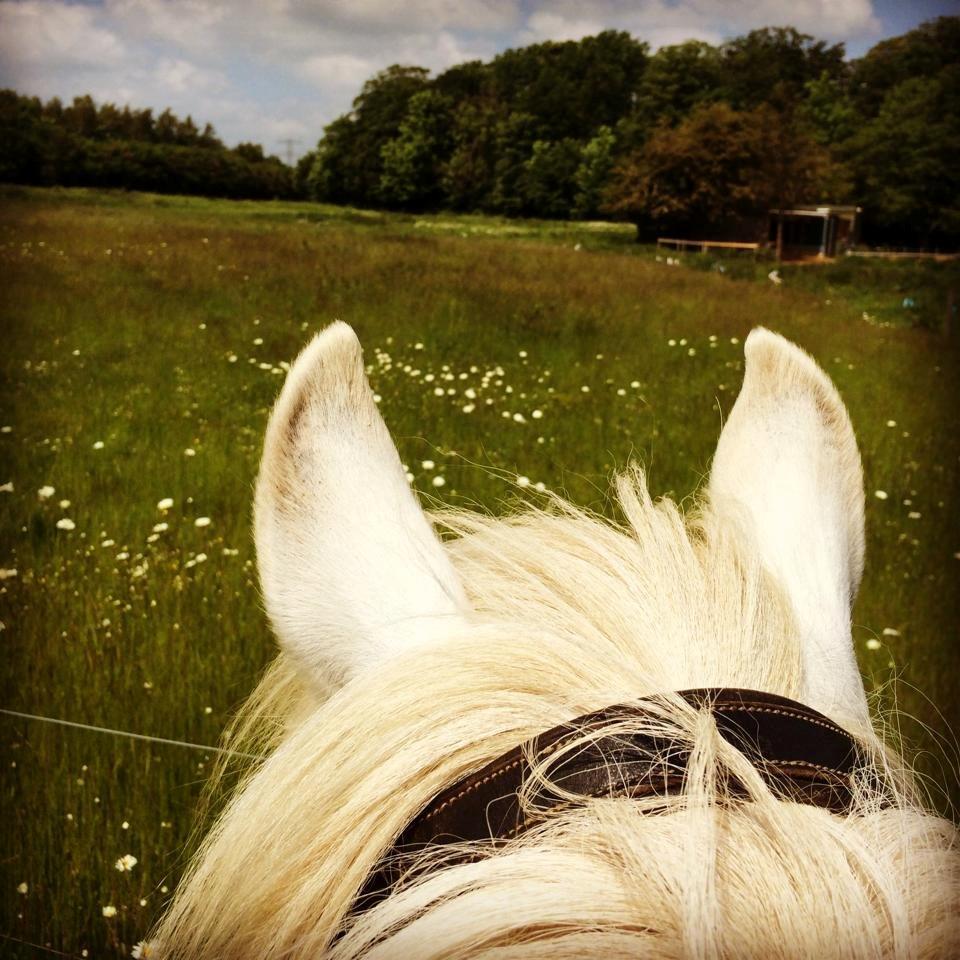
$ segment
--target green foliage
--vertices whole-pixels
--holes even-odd
[[[767,105],[748,111],[737,111],[724,103],[700,105],[675,129],[663,124],[651,135],[643,150],[632,153],[619,162],[606,195],[606,210],[637,222],[641,228],[648,224],[663,230],[682,231],[695,227],[702,233],[720,229],[733,230],[736,224],[764,218],[769,208],[786,206],[816,192],[829,164],[825,153],[796,125]]]
[[[929,21],[901,36],[882,41],[852,65],[851,92],[860,114],[865,117],[876,116],[889,93],[897,86],[912,79],[935,77],[942,71],[960,62],[960,17],[942,17]]]
[[[352,112],[337,119],[326,128],[324,137],[318,146],[315,167],[310,176],[311,196],[319,201],[382,203],[381,186],[384,169],[384,146],[399,135],[412,97],[426,89],[428,71],[419,67],[392,65],[367,81],[353,104]],[[403,147],[395,151],[396,163],[401,163]],[[394,174],[387,174],[389,183]]]
[[[915,237],[926,245],[938,238],[960,237],[960,64],[952,64],[935,76],[908,79],[889,90],[876,117],[859,129],[845,147],[858,181],[858,194],[886,227],[895,226],[899,234]]]
[[[450,150],[450,121],[452,105],[448,98],[432,90],[424,90],[412,96],[396,137],[386,142],[381,148],[382,170],[378,194],[388,204],[400,206],[424,207],[436,202],[440,194],[440,170]]]
[[[559,140],[565,138],[586,139],[601,125],[613,126],[627,111],[647,61],[647,45],[622,32],[606,31],[578,42],[549,42],[508,51],[500,55],[490,64],[491,86],[494,96],[511,112],[526,114],[533,118],[535,139]]]
[[[650,59],[640,81],[629,113],[621,119],[618,134],[623,146],[629,148],[640,147],[651,130],[660,123],[676,125],[698,105],[717,98],[721,80],[721,57],[718,49],[702,41],[689,41],[683,44],[662,47]]]
[[[276,157],[265,157],[259,144],[242,144],[231,151],[223,147],[208,124],[201,132],[190,117],[181,122],[167,109],[154,122],[151,111],[121,110],[109,103],[97,107],[90,96],[77,97],[68,108],[55,98],[47,104],[6,90],[0,92],[0,180],[29,184],[102,186],[236,198],[263,198],[290,197],[293,187],[290,172]]]
[[[938,19],[894,40],[882,42],[856,63],[846,63],[842,44],[830,44],[789,27],[763,28],[715,47],[699,40],[663,47],[650,57],[646,44],[614,30],[573,42],[548,42],[505,51],[488,63],[474,61],[455,66],[431,80],[426,69],[394,66],[368,81],[348,113],[328,126],[311,160],[309,174],[300,178],[313,198],[333,202],[419,210],[443,208],[493,212],[510,216],[595,217],[604,208],[648,225],[694,232],[726,230],[751,240],[765,231],[766,203],[849,202],[867,206],[864,239],[957,245],[956,180],[948,160],[956,155],[954,79],[949,71],[960,61],[960,17]],[[936,84],[924,93],[903,84],[925,78]],[[898,160],[897,144],[903,135],[907,163]]]
[[[579,165],[574,175],[576,191],[571,213],[576,217],[589,218],[598,215],[602,201],[602,193],[608,180],[614,161],[615,138],[610,128],[606,126],[601,126],[594,137],[586,144],[581,152]]]
[[[487,102],[466,101],[454,114],[452,133],[452,153],[442,171],[441,186],[445,202],[455,210],[492,209],[491,198],[494,188],[496,164],[499,156],[496,112]]]
[[[719,96],[737,108],[751,107],[768,102],[774,97],[796,100],[802,96],[806,84],[826,74],[834,78],[842,76],[845,70],[843,44],[831,46],[791,27],[768,28],[751,31],[745,36],[727,42],[720,48],[721,74]]]
[[[856,132],[858,115],[845,83],[824,71],[818,78],[807,82],[800,112],[816,140],[823,145],[842,144]]]
[[[572,209],[577,186],[575,178],[580,165],[581,150],[577,140],[567,138],[557,141],[535,140],[530,157],[525,161],[519,183],[521,201],[525,210],[549,217],[560,218],[567,216]]]
[[[524,207],[521,187],[526,169],[526,164],[533,151],[534,117],[525,114],[511,113],[498,121],[494,134],[495,140],[495,159],[493,171],[493,182],[488,205],[491,210],[511,215],[523,213]]]
[[[844,61],[844,49],[786,26],[756,30],[716,46],[698,40],[664,47],[651,56],[645,42],[612,29],[577,41],[539,43],[452,67],[433,78],[420,66],[393,65],[367,80],[348,112],[327,125],[317,146],[287,175],[253,143],[226,151],[209,125],[202,129],[191,119],[95,103],[88,95],[65,104],[0,94],[0,178],[31,184],[114,184],[159,190],[192,190],[224,196],[306,196],[321,202],[420,211],[442,208],[517,216],[594,217],[605,208],[644,224],[703,235],[708,229],[753,239],[765,234],[765,204],[850,202],[864,207],[861,238],[869,244],[959,247],[958,180],[960,17],[943,17],[876,46],[857,62]],[[698,154],[717,148],[715,158]]]

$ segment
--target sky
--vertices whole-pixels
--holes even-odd
[[[879,40],[905,32],[925,20],[942,14],[960,14],[960,0],[0,0],[0,86],[46,99],[56,95],[65,101],[87,92],[97,100],[161,111],[168,106],[179,116],[191,115],[199,125],[210,121],[226,144],[256,141],[269,153],[300,155],[315,146],[325,124],[347,111],[365,79],[392,63],[421,65],[437,72],[465,60],[490,58],[505,49],[546,40],[578,39],[608,28],[626,30],[655,48],[693,38],[717,43],[759,27],[790,25],[830,42],[844,42],[849,56],[860,56]]]

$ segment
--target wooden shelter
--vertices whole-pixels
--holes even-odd
[[[822,258],[835,256],[857,243],[859,228],[859,218],[863,208],[850,205],[825,205],[798,205],[782,210],[771,210],[769,216],[769,241],[775,248],[779,259],[802,259],[814,256]]]

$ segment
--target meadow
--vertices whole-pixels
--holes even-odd
[[[834,378],[849,408],[863,455],[867,496],[867,568],[854,615],[854,642],[865,678],[887,725],[931,780],[932,800],[946,812],[958,798],[956,760],[960,544],[957,346],[936,330],[957,265],[851,262],[781,270],[780,286],[766,279],[771,264],[746,259],[667,255],[632,243],[629,226],[513,222],[477,217],[404,217],[296,203],[240,203],[82,191],[0,190],[0,475],[0,708],[210,746],[274,654],[258,591],[250,526],[250,502],[265,420],[289,362],[313,334],[337,317],[354,325],[364,345],[369,375],[412,482],[426,502],[501,512],[556,492],[615,519],[607,478],[634,458],[645,466],[652,492],[687,502],[705,477],[720,429],[743,377],[743,337],[757,324],[769,326],[807,348]],[[0,954],[13,957],[134,955],[182,870],[212,752],[0,715],[3,833],[0,850]]]

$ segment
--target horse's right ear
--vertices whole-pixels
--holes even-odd
[[[316,689],[335,687],[410,645],[435,638],[455,629],[468,605],[461,584],[440,543],[415,498],[365,376],[360,345],[352,329],[339,321],[322,332],[303,350],[291,370],[268,423],[255,500],[255,530],[259,569],[267,610],[282,645]]]
[[[719,440],[708,488],[715,511],[742,520],[750,546],[781,586],[793,609],[803,665],[806,702],[830,716],[866,723],[866,700],[851,642],[851,610],[864,566],[864,497],[861,463],[850,419],[837,390],[811,357],[783,338],[760,327],[752,332],[745,343],[746,371],[743,386]]]

